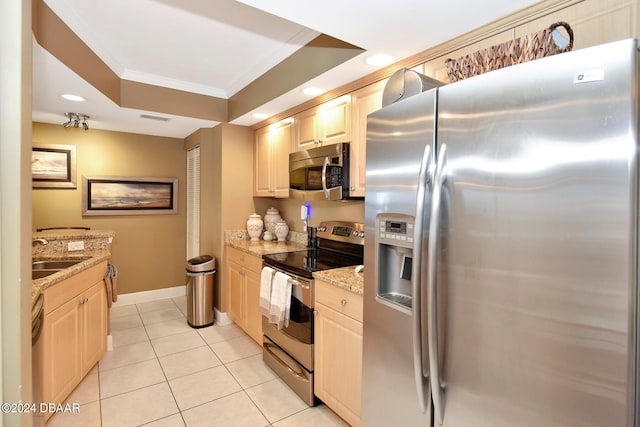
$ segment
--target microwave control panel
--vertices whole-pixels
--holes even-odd
[[[377,231],[376,235],[378,244],[384,244],[403,247],[412,248],[413,246],[414,220],[413,217],[407,215],[393,214],[380,214],[377,218]]]
[[[342,186],[342,167],[334,166],[326,166],[327,173],[327,182],[326,184],[327,188],[331,188],[338,187]]]

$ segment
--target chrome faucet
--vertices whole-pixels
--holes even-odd
[[[37,244],[46,245],[48,244],[48,241],[46,239],[42,238],[34,238],[32,241],[32,247],[39,245]]]

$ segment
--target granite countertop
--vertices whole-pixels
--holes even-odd
[[[47,241],[47,245],[38,245],[32,248],[32,261],[74,259],[82,260],[79,263],[42,278],[32,280],[32,306],[39,296],[45,289],[58,283],[84,270],[111,258],[110,247],[115,232],[107,230],[80,230],[61,229],[33,233],[33,239],[41,238]],[[84,250],[76,251],[67,251],[66,242],[82,240],[84,244]]]
[[[42,291],[49,287],[58,283],[86,269],[111,258],[110,252],[103,252],[95,253],[90,256],[86,255],[72,256],[67,255],[63,256],[37,257],[33,261],[44,260],[69,259],[79,259],[83,261],[70,267],[61,270],[48,276],[41,278],[32,280],[32,303],[34,303]]]
[[[286,242],[260,240],[256,241],[249,240],[244,230],[226,232],[225,244],[248,253],[255,256],[261,257],[266,254],[307,250],[306,241],[306,234],[291,232]],[[320,271],[313,273],[314,277],[335,285],[352,292],[362,295],[364,284],[364,272],[355,273],[355,266],[346,267]]]
[[[355,266],[348,266],[350,267],[345,267],[333,269],[314,272],[313,277],[327,282],[347,290],[356,294],[363,295],[364,287],[364,272],[355,273]]]
[[[258,240],[260,241],[254,241],[243,239],[234,239],[226,242],[227,245],[240,250],[259,257],[263,255],[284,252],[289,252],[307,250],[307,246],[304,244],[288,241],[282,242]]]

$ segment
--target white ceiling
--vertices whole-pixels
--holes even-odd
[[[364,53],[313,79],[307,84],[330,90],[376,71],[364,62],[370,54],[385,53],[401,60],[535,2],[531,0],[468,0],[463,3],[426,0],[379,0],[355,1],[333,0],[207,0],[109,0],[97,1],[75,0],[45,0],[46,4],[122,79],[224,98],[228,98],[321,33],[326,34],[365,49]],[[90,128],[184,138],[199,128],[216,126],[217,122],[120,107],[94,88],[36,43],[34,38],[33,103],[33,120],[48,123],[65,122],[64,112],[71,111],[90,115]],[[248,126],[260,121],[251,116],[258,111],[273,115],[309,100],[301,93],[302,85],[231,122]],[[81,104],[61,99],[63,92],[83,95],[87,100]],[[165,122],[140,118],[141,114],[170,118]]]

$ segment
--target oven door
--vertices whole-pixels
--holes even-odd
[[[263,334],[269,338],[293,357],[309,370],[313,371],[313,336],[314,332],[313,323],[313,303],[314,299],[313,286],[313,280],[306,279],[286,272],[280,269],[276,269],[289,275],[292,279],[289,323],[287,327],[279,330],[275,324],[270,323],[266,317],[262,317]],[[275,266],[268,265],[272,268]]]

